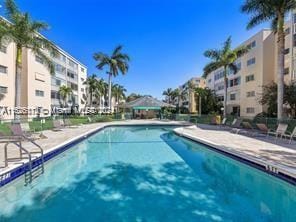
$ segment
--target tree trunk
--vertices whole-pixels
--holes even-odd
[[[16,51],[17,49],[16,62],[16,66],[15,83],[15,107],[20,107],[21,105],[21,82],[22,64],[22,48],[21,46],[17,46]],[[13,116],[15,120],[19,120],[20,116],[17,114]]]
[[[283,107],[284,87],[284,72],[285,60],[284,56],[285,46],[285,42],[284,23],[284,16],[279,15],[278,26],[278,45],[277,43],[278,51],[278,55],[277,66],[278,78],[277,76],[278,81],[278,85],[277,102],[277,116],[278,120],[281,120],[283,117]]]
[[[227,113],[227,90],[228,84],[227,71],[227,67],[224,67],[224,107],[223,114],[224,118],[226,117]]]
[[[111,102],[112,98],[112,92],[111,94],[112,84],[111,79],[112,75],[110,71],[109,73],[109,77],[108,84],[109,84],[108,89],[108,106],[111,112],[112,108],[111,106],[112,106]]]
[[[90,89],[90,106],[91,108],[93,104],[93,100],[92,102],[93,98],[93,92],[91,88]]]

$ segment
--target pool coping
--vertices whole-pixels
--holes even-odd
[[[188,134],[182,130],[182,126],[173,130],[174,133],[179,136],[204,145],[208,148],[235,160],[255,168],[263,172],[278,178],[285,181],[292,185],[296,186],[296,175],[290,172],[280,165],[272,163],[268,163],[265,161],[252,157],[248,155],[244,155],[233,150],[228,150],[224,147],[218,144],[205,139],[204,139]]]
[[[77,144],[100,131],[109,127],[122,127],[145,126],[164,126],[168,127],[169,126],[182,127],[191,125],[193,124],[176,123],[172,123],[166,122],[168,123],[138,123],[140,124],[134,123],[107,123],[103,125],[97,127],[70,139],[49,149],[44,151],[44,165],[48,161],[52,159],[62,153],[68,150],[72,147]],[[29,161],[25,160],[23,164],[14,166],[11,168],[7,169],[0,173],[0,188],[6,185],[15,180],[23,175],[28,171],[29,167]],[[32,161],[32,169],[33,169],[40,165],[42,161],[40,157],[38,157]]]

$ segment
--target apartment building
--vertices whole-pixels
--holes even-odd
[[[195,97],[194,88],[200,87],[198,88],[203,88],[206,86],[205,79],[198,77],[193,77],[182,85],[180,86],[179,87],[180,91],[184,93],[185,97],[184,96],[183,100],[179,101],[180,104],[179,105],[185,108],[187,108],[189,113],[197,113],[198,111]],[[174,103],[176,105],[178,105],[178,100],[176,97]]]
[[[21,78],[21,107],[32,109],[31,112],[27,112],[27,117],[33,117],[37,115],[43,116],[47,116],[51,115],[53,107],[61,107],[61,101],[58,91],[60,86],[66,85],[72,88],[73,94],[68,100],[68,106],[83,107],[84,103],[85,84],[83,85],[87,75],[87,67],[57,46],[58,54],[56,57],[50,56],[55,66],[55,73],[51,75],[47,68],[43,63],[42,58],[34,54],[28,49],[23,49],[23,64]],[[15,43],[12,42],[8,44],[2,44],[0,47],[0,92],[4,97],[0,102],[0,118],[9,119],[14,117],[13,112],[15,97],[15,64],[16,50]]]
[[[246,54],[238,59],[237,58],[236,64],[239,70],[235,73],[229,70],[227,71],[228,79],[228,84],[227,105],[226,109],[228,114],[232,114],[247,117],[252,117],[266,110],[266,107],[260,104],[259,101],[263,91],[262,86],[271,83],[274,79],[274,72],[275,62],[274,58],[275,50],[275,37],[270,29],[264,29],[259,32],[241,44],[242,45],[250,46],[250,51]],[[206,84],[210,89],[214,90],[219,97],[220,101],[224,101],[224,75],[223,68],[219,68],[208,75],[206,79]]]

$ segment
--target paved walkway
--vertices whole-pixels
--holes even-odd
[[[175,129],[176,132],[184,136],[192,139],[209,145],[221,150],[238,156],[243,158],[265,166],[271,166],[275,167],[278,171],[293,177],[296,178],[296,143],[289,145],[285,142],[280,142],[283,144],[276,144],[274,138],[266,139],[266,137],[259,137],[251,138],[247,136],[243,135],[234,134],[230,132],[223,130],[214,130],[202,128],[195,127],[189,127],[179,128]]]
[[[147,120],[129,120],[125,121],[121,121],[102,123],[97,123],[82,125],[76,128],[65,128],[61,131],[57,131],[47,130],[42,133],[48,138],[44,139],[39,139],[35,142],[42,147],[45,153],[55,149],[76,139],[80,137],[107,125],[112,125],[123,124],[127,125],[130,124],[134,125],[135,124],[169,124],[167,125],[175,124],[179,125],[188,123],[183,122],[167,121]],[[0,174],[8,171],[23,164],[23,161],[10,162],[7,167],[4,168],[4,144],[0,144]],[[9,145],[8,150],[8,157],[19,157],[19,149],[14,145]],[[25,141],[22,145],[26,148],[31,151],[37,150],[35,146]]]

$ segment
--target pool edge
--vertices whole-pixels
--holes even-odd
[[[110,124],[103,125],[96,128],[88,131],[82,134],[53,147],[45,151],[44,152],[44,163],[52,159],[62,153],[68,150],[72,147],[91,136],[95,134],[104,129],[111,127],[117,127],[150,126],[173,126],[177,127],[188,126],[189,124],[164,123],[146,123],[148,124],[142,123],[138,124],[134,123],[130,124],[108,123]],[[29,168],[28,160],[23,165],[17,166],[0,173],[0,189],[6,185],[19,178],[25,174]],[[33,160],[32,163],[32,170],[41,164],[41,157]]]

